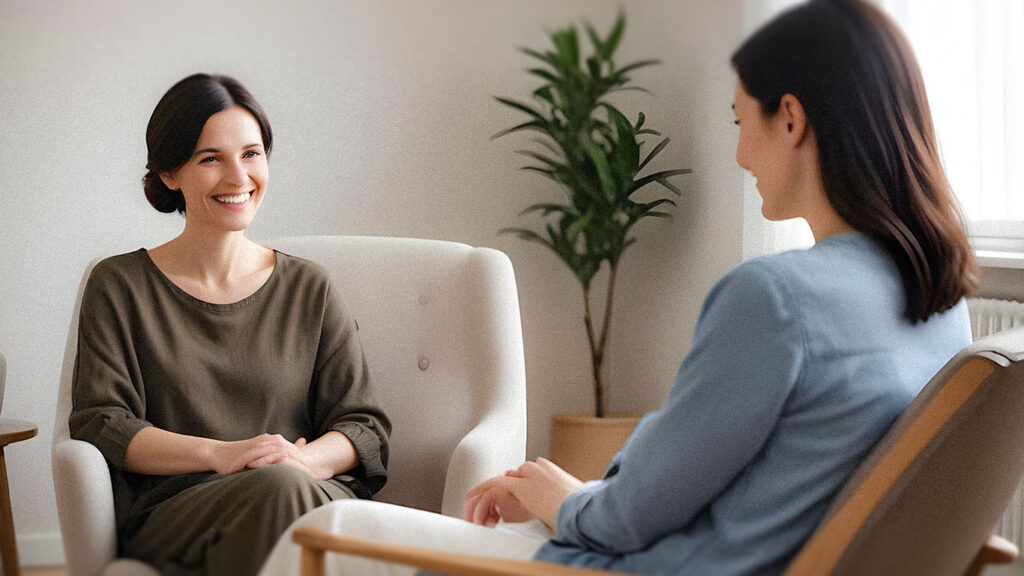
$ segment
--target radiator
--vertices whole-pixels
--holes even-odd
[[[971,298],[968,302],[971,322],[972,334],[975,339],[1013,327],[1024,325],[1024,303],[1006,300]],[[1020,550],[1024,550],[1024,481],[1018,487],[1002,517],[996,527],[996,533],[1016,544]]]
[[[967,300],[970,313],[972,335],[975,340],[984,336],[1014,327],[1024,325],[1024,303],[1006,300],[978,298],[971,298]]]

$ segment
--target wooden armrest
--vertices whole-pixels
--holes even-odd
[[[359,538],[334,534],[307,526],[300,526],[293,531],[292,540],[302,546],[302,576],[325,576],[325,555],[327,551],[358,556],[411,566],[432,571],[462,576],[532,576],[539,574],[554,576],[612,576],[619,573],[592,570],[542,562],[500,559],[434,550],[387,543],[374,542]]]
[[[966,574],[968,576],[979,576],[988,564],[1005,564],[1010,563],[1016,560],[1019,554],[1018,547],[1011,542],[997,535],[991,535],[979,551]]]

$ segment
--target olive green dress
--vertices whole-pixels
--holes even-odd
[[[152,563],[165,574],[255,574],[283,530],[299,515],[332,499],[351,497],[368,498],[385,484],[390,423],[376,399],[354,320],[326,271],[312,262],[278,252],[275,268],[266,283],[253,295],[233,304],[215,305],[190,296],[161,273],[144,249],[98,262],[88,281],[82,303],[70,425],[71,437],[95,444],[109,463],[113,485],[120,554]],[[149,426],[184,434],[227,441],[242,440],[266,433],[280,434],[292,442],[303,436],[310,442],[332,430],[346,435],[357,449],[359,458],[356,468],[329,480],[316,481],[299,470],[279,465],[227,475],[206,472],[169,476],[135,474],[124,470],[124,454],[135,433]]]

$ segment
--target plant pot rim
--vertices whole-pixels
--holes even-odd
[[[604,417],[598,418],[591,412],[581,412],[571,412],[555,413],[551,415],[551,421],[568,424],[575,424],[586,423],[592,426],[615,426],[630,422],[636,423],[646,412],[640,411],[613,411]]]

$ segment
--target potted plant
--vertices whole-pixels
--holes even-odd
[[[614,423],[607,412],[603,363],[611,322],[617,272],[624,250],[637,240],[629,235],[635,225],[646,217],[669,217],[658,208],[676,205],[668,195],[642,201],[637,199],[637,191],[655,183],[677,196],[679,191],[668,178],[692,172],[688,169],[664,170],[641,176],[640,172],[665,148],[670,139],[645,125],[645,114],[639,113],[634,123],[606,99],[611,93],[631,90],[648,92],[631,84],[630,73],[659,61],[646,59],[617,68],[613,58],[625,28],[625,17],[621,12],[607,37],[601,38],[589,24],[584,25],[594,53],[583,58],[575,25],[550,34],[554,50],[541,52],[526,48],[521,50],[543,65],[527,71],[545,82],[533,92],[533,104],[500,97],[496,100],[529,116],[529,120],[496,134],[495,138],[522,131],[537,131],[542,150],[518,150],[534,162],[521,168],[541,175],[559,184],[566,194],[566,201],[529,205],[520,215],[539,213],[545,222],[544,230],[540,232],[525,228],[509,228],[501,230],[548,247],[566,264],[580,282],[583,291],[584,323],[589,343],[595,403],[591,418],[600,430]],[[583,448],[592,448],[597,441],[592,432],[582,432],[585,441],[579,448],[558,438],[566,416],[552,416],[552,459],[582,477],[599,476],[611,455],[619,449],[635,424],[634,418],[612,436],[613,446],[590,458],[599,461],[584,465],[590,471],[572,470]],[[602,325],[598,329],[592,317],[591,284],[605,263],[608,269]],[[642,153],[645,135],[661,139],[646,154]]]

